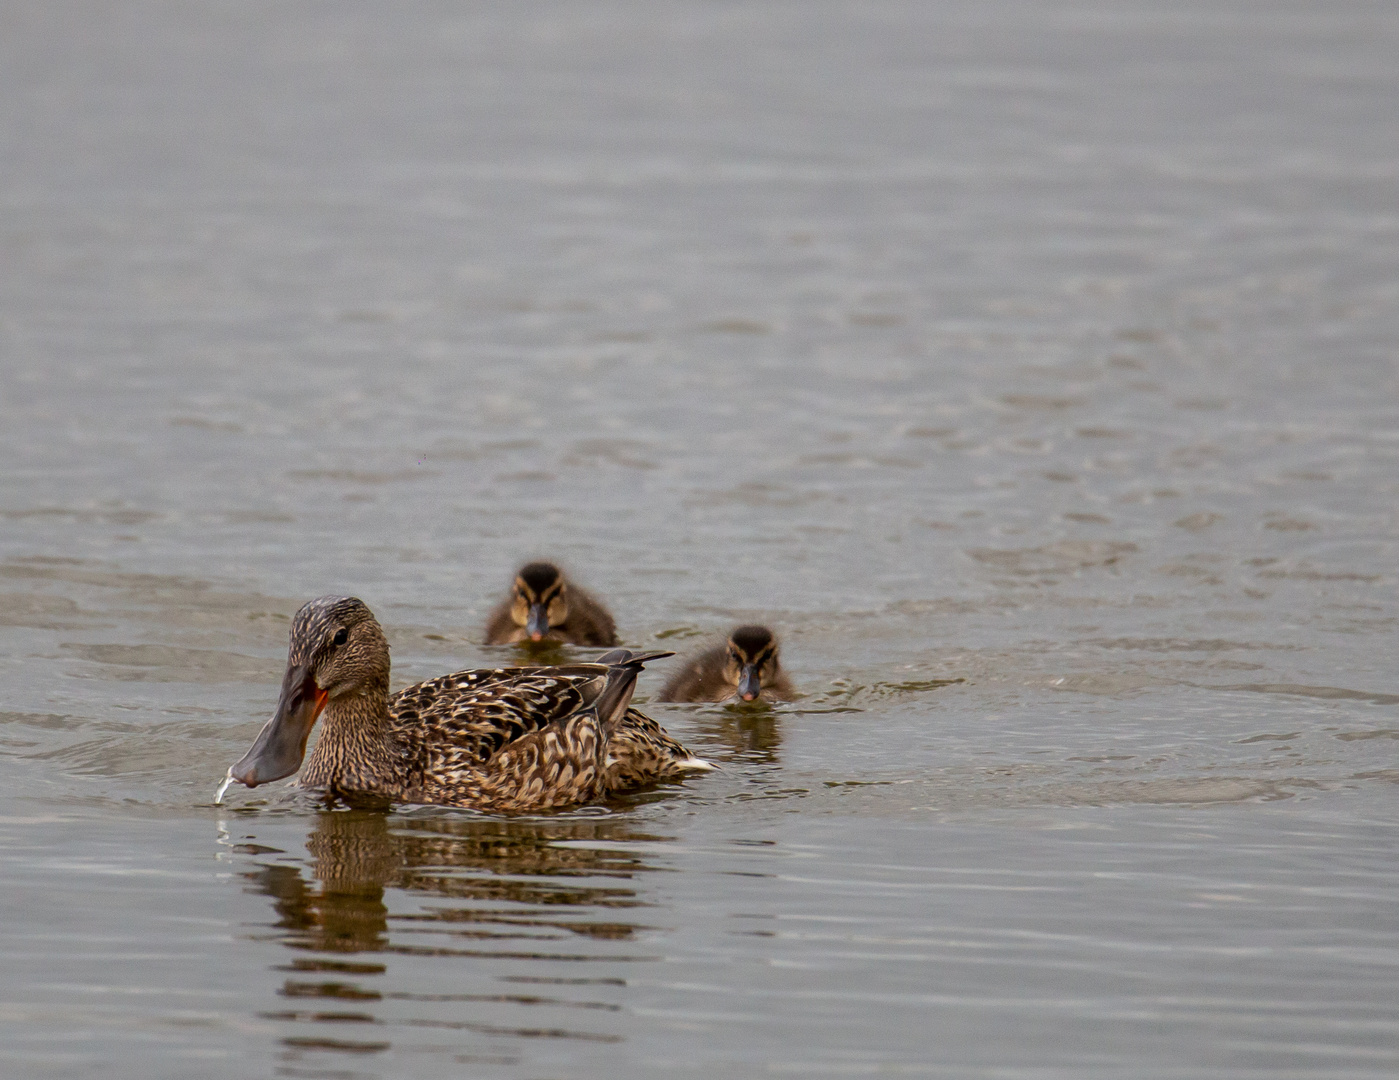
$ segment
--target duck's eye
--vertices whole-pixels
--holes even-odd
[[[333,639],[333,644],[336,646],[344,645],[348,639],[348,630],[342,627],[338,630]]]

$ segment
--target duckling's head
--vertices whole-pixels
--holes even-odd
[[[779,668],[777,639],[768,628],[754,625],[739,626],[729,635],[725,660],[725,679],[734,685],[739,700],[752,702],[757,699],[765,683],[772,681],[777,675]]]
[[[532,562],[518,570],[513,587],[511,613],[514,622],[525,629],[527,638],[532,641],[542,641],[552,627],[562,625],[568,618],[568,603],[566,581],[561,571],[553,564],[546,562]]]
[[[260,733],[252,748],[229,772],[233,778],[251,787],[287,777],[300,768],[309,734],[329,700],[376,690],[387,692],[390,667],[388,643],[378,622],[363,601],[353,597],[322,597],[304,604],[291,621],[288,663],[276,711]]]

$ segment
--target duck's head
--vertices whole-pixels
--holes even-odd
[[[230,769],[230,777],[250,787],[284,778],[300,769],[309,733],[329,700],[381,688],[387,692],[390,665],[388,643],[378,622],[363,601],[353,597],[322,597],[304,604],[291,623],[288,662],[277,707],[250,750]]]
[[[779,668],[777,639],[770,630],[763,626],[749,625],[736,628],[728,637],[725,661],[725,679],[735,687],[738,699],[747,702],[756,701],[764,684],[775,677]]]
[[[559,568],[549,562],[532,562],[521,568],[517,574],[513,585],[511,614],[514,622],[525,630],[528,641],[541,642],[552,627],[562,625],[568,618],[568,603],[566,581]]]

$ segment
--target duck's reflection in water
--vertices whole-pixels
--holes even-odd
[[[285,862],[262,865],[245,875],[251,888],[273,898],[279,940],[298,954],[278,969],[287,973],[278,992],[283,1006],[260,1015],[296,1026],[280,1040],[288,1063],[297,1063],[296,1075],[329,1075],[305,1069],[326,1053],[368,1055],[416,1041],[423,1029],[457,1032],[453,1045],[436,1047],[456,1062],[517,1061],[524,1039],[560,1038],[610,1044],[620,1035],[575,1022],[582,1009],[616,1013],[625,979],[615,967],[649,959],[635,938],[644,928],[627,916],[642,905],[636,878],[651,869],[631,843],[660,841],[621,819],[578,818],[486,820],[447,815],[417,816],[352,810],[321,812],[307,841],[311,872]]]
[[[750,703],[732,703],[719,706],[709,706],[696,710],[693,716],[694,725],[704,735],[704,742],[696,745],[696,752],[703,756],[698,747],[715,742],[723,746],[732,761],[764,765],[778,763],[782,735],[780,714],[767,703],[758,701]]]
[[[546,640],[539,642],[524,641],[505,647],[490,647],[486,651],[493,655],[493,664],[524,667],[557,666],[581,662],[592,662],[602,650],[591,647],[567,646],[558,641]]]

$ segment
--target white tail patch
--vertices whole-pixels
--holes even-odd
[[[698,772],[718,770],[719,766],[705,760],[691,756],[674,762],[675,767],[687,771],[696,771]]]

